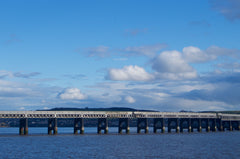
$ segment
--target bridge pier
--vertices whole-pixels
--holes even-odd
[[[137,123],[137,133],[140,133],[142,128],[143,129],[144,129],[146,134],[147,132],[148,134],[148,122],[147,118],[138,118]]]
[[[238,129],[240,132],[240,121],[238,121]]]
[[[99,118],[98,121],[98,129],[97,130],[98,134],[101,134],[101,130],[104,130],[104,133],[107,134],[108,132],[108,119],[106,118]]]
[[[57,127],[57,118],[49,118],[48,121],[48,133],[49,135],[53,134],[56,135],[58,130]]]
[[[219,125],[218,130],[220,131],[224,131],[223,123],[221,119],[217,119],[217,124]]]
[[[233,121],[229,121],[229,131],[233,131],[232,122]]]
[[[80,130],[80,134],[84,134],[84,119],[82,118],[75,118],[74,121],[74,134],[78,134],[79,129]]]
[[[189,133],[193,131],[192,128],[191,124],[192,126],[191,122],[191,118],[189,118],[188,121],[188,131]]]
[[[200,119],[198,119],[198,132],[202,132],[202,120]]]
[[[174,129],[176,129],[177,134],[180,130],[179,125],[179,118],[168,118],[168,133],[170,133],[172,128],[171,123],[174,122],[175,122],[175,126]]]
[[[130,130],[129,125],[129,118],[119,118],[119,122],[118,131],[121,135],[123,129],[124,130],[125,130],[127,135],[128,133],[129,135]]]
[[[180,132],[183,132],[184,127],[183,123],[184,125],[184,122],[187,122],[187,126],[188,132],[192,132],[191,119],[192,118],[187,119],[189,118],[184,118],[180,119]]]
[[[164,118],[154,118],[153,132],[156,133],[157,133],[157,130],[160,129],[163,134],[165,130],[164,122]],[[160,126],[159,124],[160,122]]]
[[[189,120],[185,118],[181,118],[183,119],[180,119],[180,132],[183,132],[184,126],[184,122],[187,122],[187,129],[189,129]]]
[[[210,132],[210,126],[209,117],[206,121],[206,132]]]
[[[19,134],[22,135],[27,135],[28,133],[28,119],[26,118],[22,118],[20,119],[19,130]]]
[[[216,132],[217,130],[217,128],[216,119],[212,119],[212,125],[211,130],[212,132]]]

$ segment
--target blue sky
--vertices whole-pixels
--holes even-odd
[[[141,109],[147,109],[163,111],[175,111],[186,110],[190,111],[213,110],[240,110],[240,105],[240,0],[198,0],[194,1],[186,0],[153,1],[137,0],[125,1],[95,0],[87,1],[43,0],[39,1],[21,0],[0,1],[0,110],[28,110],[45,109],[57,107],[127,107]]]

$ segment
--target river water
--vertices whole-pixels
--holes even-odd
[[[100,135],[96,134],[96,128],[85,128],[85,135],[72,135],[73,129],[71,128],[59,128],[59,135],[46,135],[47,128],[29,128],[29,135],[25,136],[18,136],[18,128],[0,128],[0,159],[48,159],[46,158],[55,159],[77,159],[81,158],[86,159],[90,158],[103,159],[119,159],[128,158],[133,159],[144,158],[148,159],[149,158],[195,158],[217,158],[240,158],[240,132],[238,131],[228,132],[230,131],[222,132],[204,132],[200,133],[196,132],[190,133],[185,132],[183,133],[174,133],[154,134],[151,132],[148,134],[138,134],[134,133],[136,128],[131,128],[129,136],[125,134],[121,135],[117,134],[117,128],[109,128],[109,134],[105,135]]]

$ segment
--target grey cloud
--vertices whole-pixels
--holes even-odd
[[[146,28],[142,29],[126,29],[124,33],[126,34],[124,35],[131,36],[135,36],[140,34],[147,33],[148,29]]]
[[[218,68],[223,69],[232,73],[235,72],[240,72],[240,63],[236,62],[231,62],[233,63],[220,63],[216,65],[217,67]]]
[[[86,55],[88,57],[96,57],[100,58],[109,57],[111,54],[110,48],[106,46],[100,45],[102,46],[92,47],[91,47],[83,49],[77,49],[76,52],[82,53]]]
[[[187,47],[184,47],[183,50],[183,57],[187,62],[192,63],[202,63],[215,60],[219,57],[225,57],[240,58],[239,53],[240,55],[240,50],[236,49],[231,49],[223,48],[216,46],[211,46],[209,47],[205,50],[200,50],[199,48],[191,46]]]
[[[213,101],[219,101],[224,102],[228,104],[231,104],[236,105],[240,103],[240,84],[231,84],[219,83],[219,85],[215,87],[217,88],[213,90],[194,90],[184,94],[179,97],[181,97],[194,100],[198,100]]]
[[[209,27],[212,25],[210,23],[205,20],[201,20],[203,21],[191,21],[189,24],[193,26],[204,26]]]
[[[7,77],[11,77],[12,79],[12,77],[23,78],[30,78],[36,76],[41,74],[38,72],[25,73],[17,72],[14,73],[9,71],[1,71],[0,69],[0,79],[7,78]]]
[[[210,46],[210,47],[206,49],[206,53],[209,54],[215,55],[218,56],[227,56],[235,58],[240,58],[239,53],[240,55],[240,50],[236,49],[232,49],[224,48],[216,46]]]
[[[233,84],[236,83],[240,83],[240,72],[225,72],[219,73],[211,72],[206,75],[200,78],[200,80],[204,81],[208,83],[220,83],[224,82],[225,83],[229,83]]]
[[[11,34],[8,40],[5,41],[5,44],[8,45],[21,42],[23,41],[19,39],[16,35],[17,34]]]
[[[167,45],[165,44],[157,43],[159,44],[150,45],[136,46],[126,47],[126,48],[119,50],[121,51],[123,56],[146,56],[153,57],[161,50],[167,47]]]
[[[95,57],[102,58],[109,57],[112,55],[125,56],[144,56],[153,57],[161,50],[167,47],[167,46],[168,45],[159,43],[157,44],[149,45],[135,46],[131,46],[124,48],[117,48],[113,49],[107,46],[103,46],[91,47],[83,49],[78,49],[75,51],[81,53],[89,57]],[[116,59],[119,60],[126,60],[126,58],[115,58],[116,61]]]
[[[24,78],[30,78],[36,76],[41,74],[38,72],[33,72],[26,74],[19,72],[17,72],[13,74],[15,76],[13,77]]]
[[[64,75],[64,77],[68,77],[67,78],[79,80],[80,79],[87,79],[87,76],[82,74],[77,74],[73,75],[67,74],[69,75]]]
[[[210,0],[211,7],[218,12],[224,16],[229,20],[231,21],[238,20],[240,19],[240,1],[238,0]]]

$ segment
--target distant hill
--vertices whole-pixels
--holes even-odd
[[[119,107],[103,108],[67,108],[61,107],[63,108],[54,108],[46,110],[36,110],[39,111],[137,111],[152,112],[156,112],[158,111],[150,110],[141,110],[130,108],[123,107]]]
[[[199,113],[217,113],[230,114],[240,114],[240,111],[202,111]]]

